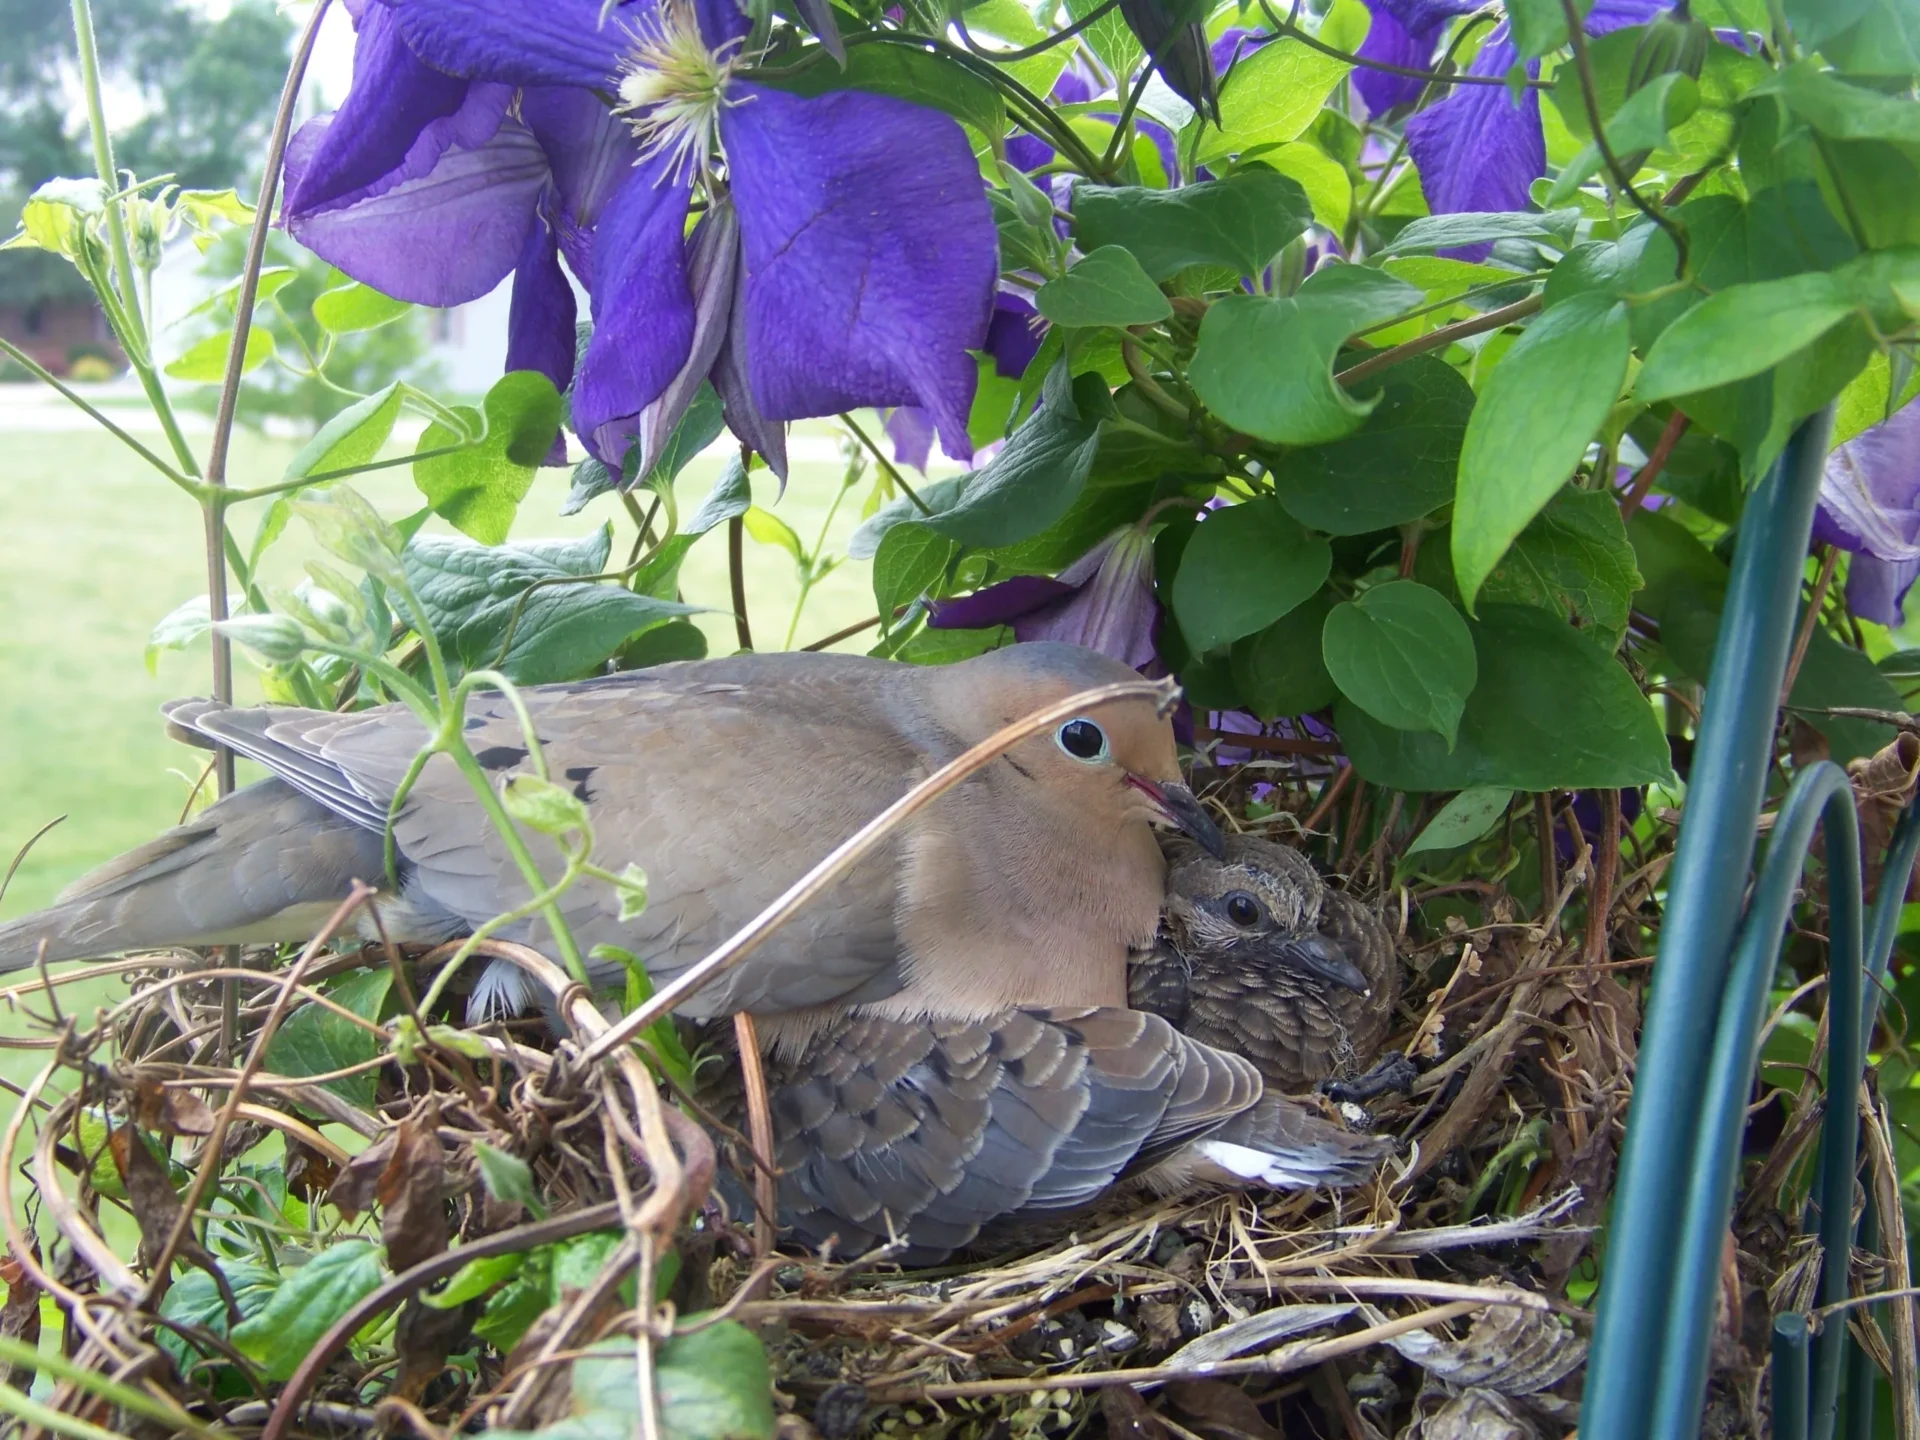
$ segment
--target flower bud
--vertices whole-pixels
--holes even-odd
[[[1691,16],[1684,2],[1658,15],[1645,29],[1631,59],[1626,93],[1632,94],[1663,74],[1680,73],[1697,80],[1702,71],[1711,37],[1710,28],[1703,22]]]
[[[1204,26],[1198,20],[1199,7],[1187,0],[1120,0],[1121,15],[1170,88],[1194,107],[1197,112],[1217,126],[1220,122],[1217,83],[1210,47]]]

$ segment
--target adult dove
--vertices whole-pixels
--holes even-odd
[[[1185,1003],[1177,1016],[1110,1008],[1017,1007],[983,1020],[898,1019],[845,1015],[814,1031],[799,1048],[776,1047],[767,1068],[781,1224],[808,1247],[832,1240],[844,1256],[899,1238],[903,1263],[931,1265],[1005,1227],[1077,1211],[1126,1180],[1165,1194],[1216,1184],[1290,1189],[1349,1186],[1366,1180],[1390,1148],[1389,1141],[1348,1131],[1265,1085],[1260,1058],[1240,1046],[1266,1034],[1256,1023],[1210,1042],[1189,1028],[1208,1008]],[[1316,902],[1324,888],[1318,878],[1235,838],[1226,861],[1183,855],[1169,876],[1168,921],[1155,952],[1178,971],[1181,997],[1213,997],[1245,983],[1248,974],[1299,970],[1301,961],[1272,939],[1250,960],[1243,926],[1202,924],[1196,910],[1253,885],[1270,907],[1311,878]],[[722,1067],[707,1103],[737,1128],[744,1122],[738,1067]],[[1293,908],[1285,928],[1298,940],[1302,907]],[[1309,950],[1321,969],[1335,963]]]
[[[596,833],[595,861],[613,872],[635,862],[647,873],[649,905],[626,923],[613,887],[583,880],[564,895],[562,909],[582,952],[604,942],[637,954],[663,983],[736,931],[839,843],[934,769],[1011,721],[1087,688],[1138,678],[1122,664],[1071,645],[1030,643],[940,668],[817,653],[763,654],[677,664],[522,691],[552,774],[585,802]],[[1216,848],[1221,837],[1180,778],[1171,726],[1145,700],[1108,703],[1033,737],[932,803],[739,965],[680,1007],[690,1017],[869,1004],[880,1014],[986,1017],[1014,1005],[1124,1005],[1127,950],[1155,932],[1165,866],[1150,826],[1171,825]],[[49,909],[0,927],[0,972],[52,961],[154,947],[289,942],[309,938],[357,879],[386,888],[382,838],[390,803],[427,736],[421,721],[400,705],[347,714],[184,701],[165,710],[174,729],[195,743],[224,742],[271,774],[82,880]],[[378,902],[389,937],[437,944],[521,904],[531,893],[456,766],[436,754],[407,794],[393,826],[400,886]],[[511,706],[492,693],[469,701],[466,741],[496,779],[525,766],[529,756]],[[482,982],[493,1000],[522,1001],[514,969],[496,966]],[[540,948],[552,938],[536,918],[499,933]]]
[[[1176,840],[1166,847],[1170,861],[1164,923],[1152,950],[1136,956],[1129,975],[1130,1005],[1163,1016],[1192,1038],[1252,1059],[1270,1086],[1295,1094],[1327,1079],[1345,1079],[1364,1069],[1381,1051],[1399,993],[1399,966],[1390,935],[1376,915],[1362,903],[1329,887],[1300,852],[1257,836],[1229,836],[1223,861]],[[1212,956],[1207,965],[1194,965],[1191,956]]]

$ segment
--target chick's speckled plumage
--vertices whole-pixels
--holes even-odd
[[[1160,934],[1152,950],[1135,958],[1129,977],[1129,1004],[1164,1017],[1189,1037],[1253,1060],[1270,1086],[1296,1093],[1327,1079],[1356,1075],[1374,1061],[1385,1039],[1399,991],[1398,963],[1388,930],[1366,905],[1330,887],[1299,852],[1256,836],[1230,836],[1224,863],[1178,843],[1167,846],[1170,863],[1166,904]],[[1236,896],[1253,900],[1259,913],[1251,924],[1237,922],[1231,910]],[[1344,966],[1344,978],[1329,977]]]

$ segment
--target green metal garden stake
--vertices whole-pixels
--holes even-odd
[[[1808,1323],[1805,1316],[1791,1312],[1775,1318],[1772,1340],[1772,1440],[1808,1440],[1808,1415],[1810,1404]]]
[[[1685,814],[1669,879],[1669,892],[1612,1211],[1607,1260],[1584,1396],[1580,1433],[1589,1440],[1634,1440],[1649,1433],[1675,1273],[1678,1236],[1671,1196],[1691,1167],[1707,1070],[1752,861],[1788,653],[1796,620],[1811,523],[1831,426],[1830,408],[1802,424],[1745,508],[1689,779]],[[1691,1320],[1705,1331],[1712,1311]]]

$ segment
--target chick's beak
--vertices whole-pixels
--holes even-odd
[[[1167,822],[1193,839],[1215,859],[1226,859],[1225,840],[1220,830],[1188,786],[1177,782],[1159,783],[1129,773],[1128,783],[1146,795]]]
[[[1277,947],[1278,954],[1285,961],[1326,982],[1364,995],[1371,991],[1366,977],[1330,942],[1320,935],[1302,939],[1282,940]]]

